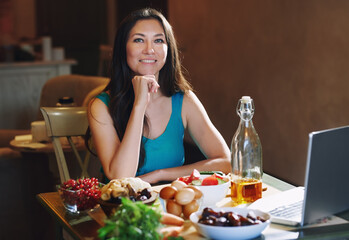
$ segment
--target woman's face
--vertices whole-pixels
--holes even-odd
[[[167,44],[164,31],[162,26],[158,20],[152,19],[146,20],[140,20],[136,22],[135,26],[131,29],[127,43],[126,47],[127,59],[127,63],[131,70],[137,75],[155,75],[157,79],[159,72],[164,65],[166,61],[168,45]]]

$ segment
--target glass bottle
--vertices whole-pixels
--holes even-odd
[[[254,106],[253,99],[248,96],[243,96],[239,101],[236,110],[241,119],[238,127],[233,137],[231,145],[232,182],[231,183],[231,199],[237,204],[250,203],[262,197],[262,146],[258,135],[253,125],[252,120],[254,113]]]

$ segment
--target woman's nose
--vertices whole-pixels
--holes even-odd
[[[151,42],[147,42],[149,43],[146,43],[144,51],[145,53],[150,54],[154,53],[154,48],[152,43]]]

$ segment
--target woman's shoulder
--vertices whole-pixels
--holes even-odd
[[[195,93],[191,90],[190,90],[185,93],[183,93],[183,99],[184,103],[190,104],[194,104],[198,103],[199,100]]]
[[[189,91],[183,92],[182,91],[176,92],[173,96],[172,94],[172,99],[173,99],[178,102],[179,101],[181,101],[181,106],[186,105],[195,103],[195,102],[197,98],[195,94],[190,90]]]
[[[195,122],[195,124],[201,123],[202,117],[206,115],[206,111],[199,99],[193,91],[189,91],[184,94],[182,110],[182,117],[184,126],[186,127],[189,121],[191,122]]]
[[[110,97],[108,93],[106,92],[101,92],[91,100],[89,104],[89,108],[91,112],[99,112],[100,109],[104,109],[109,107],[110,99]]]
[[[203,106],[199,99],[194,92],[190,90],[189,92],[184,93],[183,100],[183,104],[182,111],[185,111],[183,112],[190,115],[192,114],[196,114],[197,112],[202,110]]]
[[[109,114],[108,105],[104,102],[103,97],[108,98],[105,94],[98,94],[91,102],[90,100],[88,111],[89,112],[88,116],[91,117],[99,122],[108,122],[110,121],[109,117],[110,118]]]
[[[100,93],[95,97],[100,99],[103,100],[110,100],[110,96],[108,92],[103,91],[103,92]]]
[[[101,100],[106,106],[109,106],[110,100],[110,96],[108,92],[102,92],[96,96],[96,98]]]

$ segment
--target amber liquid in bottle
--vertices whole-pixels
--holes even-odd
[[[237,204],[242,204],[249,203],[253,202],[262,197],[262,182],[258,180],[254,179],[238,179],[240,180],[231,181],[231,197],[233,201]]]

